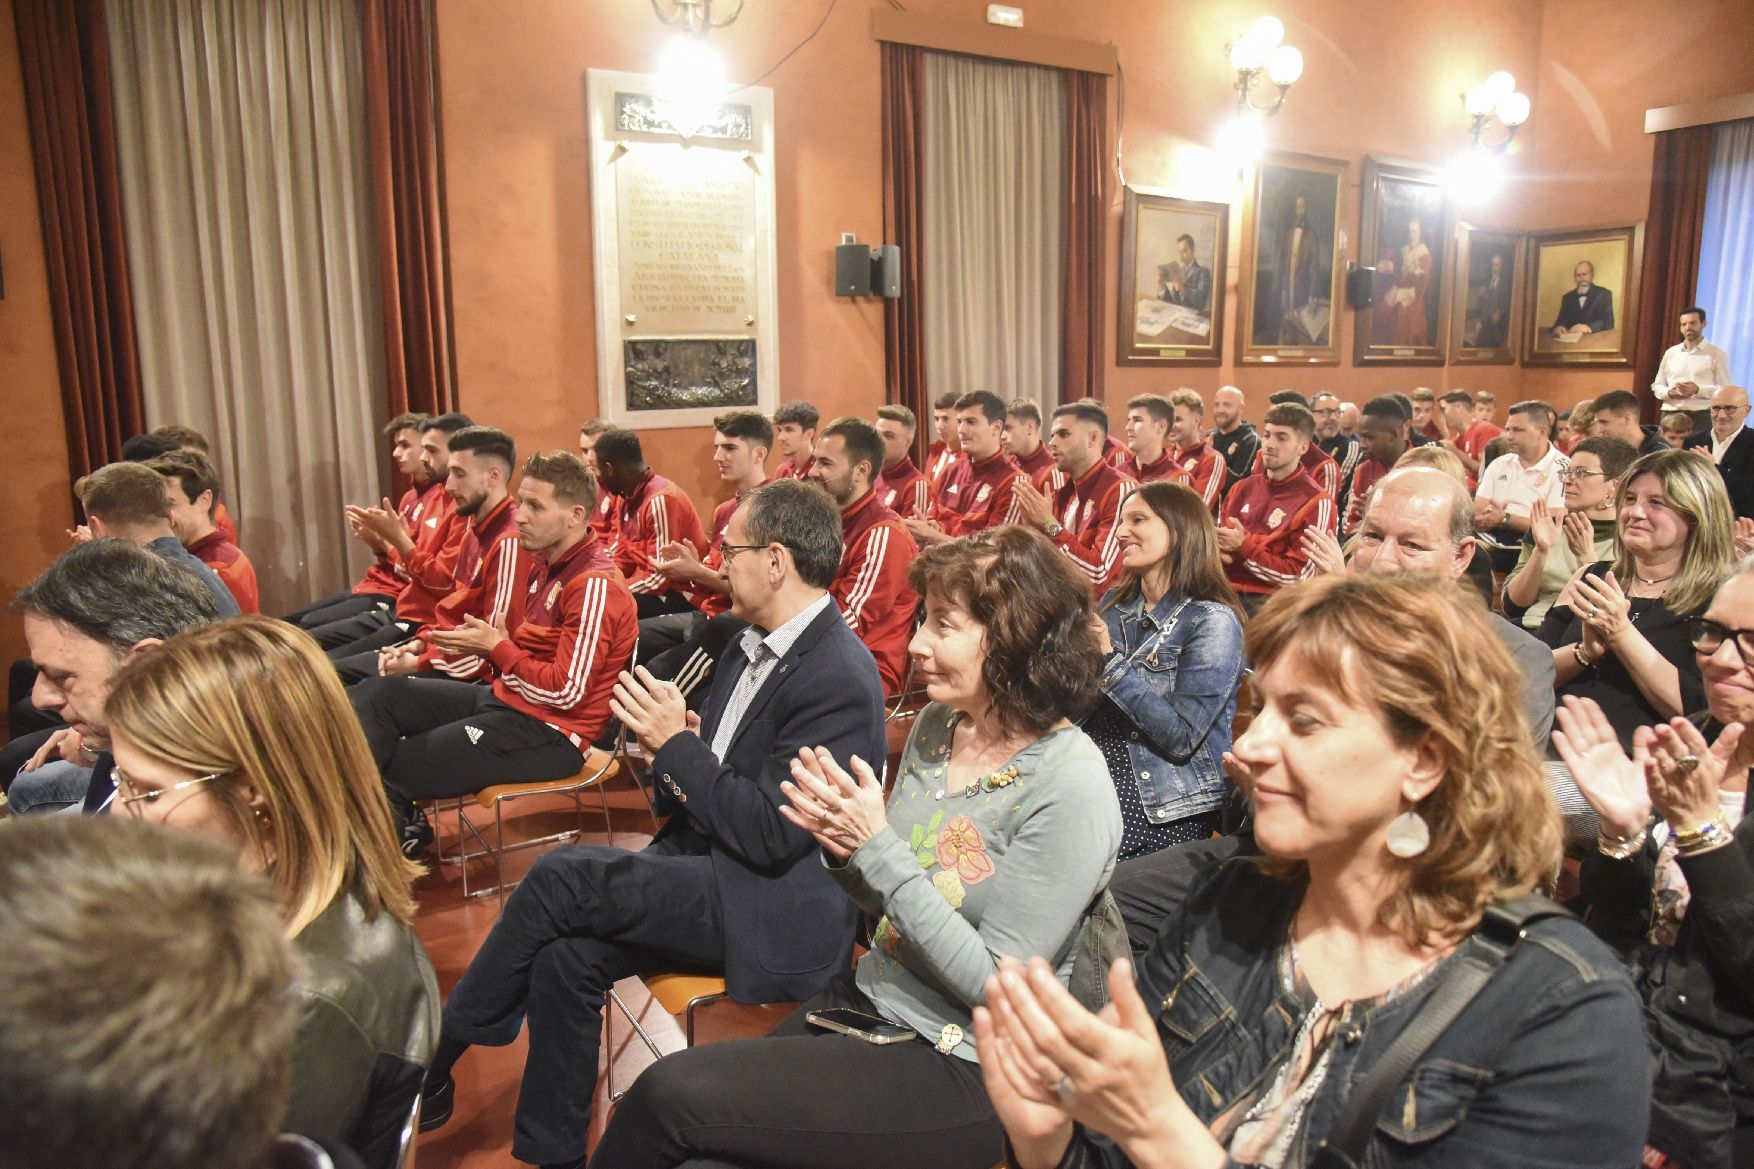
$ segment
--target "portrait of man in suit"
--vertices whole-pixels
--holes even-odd
[[[1282,266],[1280,281],[1278,344],[1285,345],[1325,344],[1328,332],[1326,307],[1315,303],[1328,289],[1322,278],[1321,252],[1326,245],[1310,215],[1307,196],[1299,192],[1295,197],[1290,217],[1280,234],[1279,256]]]
[[[1573,274],[1574,290],[1562,296],[1557,317],[1550,331],[1555,339],[1571,334],[1584,334],[1604,332],[1614,329],[1615,321],[1612,291],[1594,283],[1595,267],[1592,261],[1580,259],[1574,267]]]
[[[1502,348],[1508,344],[1512,306],[1512,279],[1504,252],[1494,250],[1490,255],[1484,277],[1470,288],[1470,310],[1477,327],[1474,343],[1477,348]]]
[[[1209,312],[1212,293],[1212,274],[1210,268],[1198,264],[1195,240],[1191,235],[1183,233],[1177,239],[1178,260],[1159,266],[1159,286],[1157,296],[1160,301],[1185,306],[1204,313]]]

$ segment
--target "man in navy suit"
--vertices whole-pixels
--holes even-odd
[[[1585,260],[1577,263],[1574,268],[1574,290],[1562,297],[1558,316],[1550,331],[1556,338],[1568,333],[1592,333],[1612,330],[1615,326],[1612,291],[1594,284],[1594,270],[1592,262]]]
[[[1711,457],[1723,478],[1736,518],[1754,517],[1754,431],[1746,426],[1750,411],[1749,396],[1744,388],[1731,385],[1721,387],[1713,393],[1709,410],[1710,429],[1703,435],[1697,435],[1686,442],[1686,448]]]
[[[505,1045],[529,1017],[529,1050],[518,1104],[512,1153],[520,1161],[542,1165],[583,1164],[604,1000],[613,982],[637,974],[682,969],[724,973],[730,994],[744,1002],[806,999],[851,962],[855,908],[828,876],[813,838],[780,817],[781,785],[801,747],[826,746],[845,767],[854,755],[881,765],[886,753],[882,686],[871,654],[848,627],[827,591],[840,566],[842,524],[837,508],[824,492],[802,481],[781,479],[749,492],[731,517],[721,548],[734,614],[749,623],[738,649],[727,649],[701,716],[690,715],[678,687],[643,670],[622,674],[611,707],[648,755],[659,807],[671,817],[650,846],[638,853],[598,845],[571,845],[542,857],[518,888],[445,1006],[441,1043],[426,1082],[423,1128],[437,1127],[452,1111],[451,1067],[469,1044]]]

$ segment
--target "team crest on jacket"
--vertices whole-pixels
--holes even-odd
[[[979,488],[976,495],[976,503],[984,501],[990,493],[990,485],[983,483]]]
[[[552,610],[563,589],[563,582],[557,581],[550,590],[546,600],[546,606]]]
[[[1285,517],[1285,513],[1282,508],[1275,508],[1267,518],[1268,528],[1275,529],[1281,524]]]
[[[1093,500],[1086,500],[1083,505],[1082,512],[1082,524],[1088,524],[1090,520],[1094,502]]]

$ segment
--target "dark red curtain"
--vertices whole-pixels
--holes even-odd
[[[1067,188],[1064,313],[1061,393],[1063,402],[1084,396],[1103,397],[1106,365],[1102,340],[1104,320],[1105,256],[1104,240],[1108,205],[1108,164],[1106,76],[1070,69],[1065,72]]]
[[[439,177],[431,11],[427,0],[364,0],[364,66],[380,258],[389,416],[411,410],[432,414],[454,410],[456,400]]]
[[[14,10],[37,183],[71,471],[76,478],[119,458],[123,440],[146,429],[124,235],[103,0],[16,0]]]
[[[1641,270],[1642,293],[1634,345],[1635,389],[1641,400],[1645,422],[1655,422],[1659,408],[1649,389],[1665,351],[1678,340],[1676,323],[1681,309],[1695,303],[1706,198],[1711,163],[1713,126],[1705,125],[1657,133]]]
[[[885,300],[885,358],[887,399],[911,408],[919,422],[915,444],[915,463],[924,469],[926,450],[932,435],[931,412],[924,351],[923,258],[922,78],[924,51],[915,46],[884,42],[880,45],[884,231],[885,242],[900,247],[901,296]]]

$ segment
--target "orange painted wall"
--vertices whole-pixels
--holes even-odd
[[[0,412],[4,413],[7,457],[16,470],[11,498],[0,513],[0,597],[7,601],[66,545],[65,529],[72,523],[70,482],[34,171],[27,126],[11,0],[0,0],[0,125],[0,253],[5,263],[5,296],[0,301]],[[9,662],[26,652],[17,619],[0,620],[0,661]]]
[[[1733,38],[1700,33],[1737,27],[1740,0],[1707,0],[1680,22],[1656,5],[1480,0],[1456,7],[1370,0],[1294,0],[1270,6],[1306,57],[1305,77],[1269,128],[1271,146],[1350,160],[1342,220],[1355,258],[1364,155],[1444,164],[1466,144],[1459,94],[1498,67],[1513,70],[1536,103],[1498,201],[1462,214],[1483,226],[1560,227],[1640,219],[1648,196],[1651,140],[1642,133],[1643,109],[1754,89],[1754,63]],[[525,445],[569,443],[578,422],[596,410],[584,76],[587,67],[649,71],[667,36],[646,5],[537,0],[488,7],[473,0],[437,0],[459,381],[464,408],[512,428]],[[884,397],[881,309],[831,296],[831,248],[843,229],[874,240],[881,231],[878,51],[869,34],[869,4],[841,3],[816,38],[763,82],[775,89],[783,397],[809,396],[828,414],[871,411]],[[1236,204],[1227,284],[1233,333],[1242,187],[1205,146],[1232,110],[1223,46],[1263,9],[1232,3],[1137,4],[1136,0],[1039,0],[1024,5],[1029,30],[1118,45],[1125,77],[1124,162],[1127,182]],[[1108,368],[1106,398],[1114,406],[1133,393],[1187,384],[1209,392],[1225,382],[1243,386],[1257,414],[1268,391],[1333,389],[1354,400],[1420,385],[1495,389],[1502,403],[1537,395],[1564,404],[1631,381],[1627,371],[1573,373],[1505,367],[1359,369],[1350,365],[1351,319],[1344,315],[1341,367],[1225,367],[1172,371]],[[816,24],[824,6],[799,0],[766,0],[711,37],[734,79],[749,78],[772,65]],[[649,432],[651,457],[706,505],[719,497],[702,430]],[[1121,202],[1118,182],[1110,214],[1103,352],[1112,354]],[[981,0],[909,0],[910,13],[968,21],[984,19]]]

